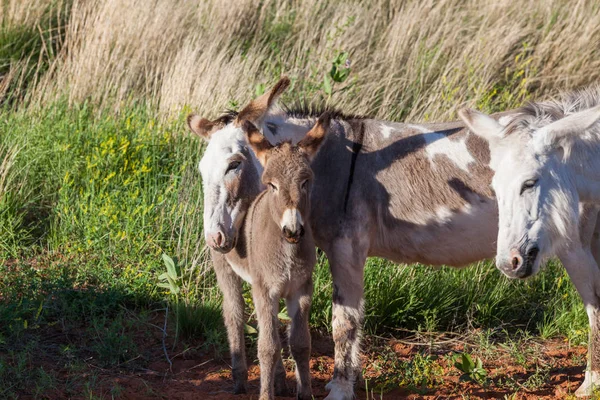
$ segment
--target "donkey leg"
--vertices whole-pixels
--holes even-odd
[[[287,385],[286,378],[286,372],[281,353],[281,350],[278,356],[275,367],[274,388],[276,396],[289,397],[291,393]]]
[[[260,365],[260,400],[269,400],[274,398],[275,394],[275,374],[277,367],[277,363],[281,361],[281,345],[277,329],[278,325],[277,313],[278,307],[278,299],[269,296],[268,288],[260,287],[261,285],[255,284],[252,289],[256,313],[259,327],[258,348],[258,357]]]
[[[369,245],[350,238],[337,239],[326,252],[329,260],[333,281],[333,299],[332,322],[333,339],[335,346],[334,373],[332,381],[326,387],[330,392],[326,399],[332,400],[345,399],[352,399],[354,395],[354,386],[361,372],[360,343],[362,330],[364,294],[363,285],[363,271]]]
[[[302,290],[285,299],[289,315],[292,320],[289,332],[289,341],[291,353],[296,364],[297,399],[312,399],[310,368],[310,363],[311,341],[309,325],[309,319],[313,287],[311,279],[302,288]]]
[[[589,248],[580,247],[560,256],[561,260],[582,299],[587,311],[590,326],[588,352],[588,359],[586,372],[584,382],[576,392],[576,396],[581,397],[591,396],[595,388],[600,387],[600,300],[598,296],[600,285],[600,270]]]
[[[211,251],[211,255],[219,287],[223,294],[223,315],[227,333],[231,357],[232,375],[234,382],[234,394],[246,393],[247,389],[248,369],[247,371],[244,335],[244,302],[242,294],[242,281],[232,269],[227,262],[222,254]]]
[[[600,387],[600,334],[598,333],[600,329],[600,318],[599,307],[592,304],[586,305],[586,310],[588,315],[590,326],[590,330],[587,367],[584,382],[575,394],[580,397],[592,395],[594,388]],[[596,264],[593,275],[597,274],[600,268],[600,207],[594,204],[584,204],[580,209],[580,238],[583,245],[584,249],[591,251]],[[594,282],[594,289],[596,303],[600,305],[600,282],[598,282],[598,276],[589,278]]]

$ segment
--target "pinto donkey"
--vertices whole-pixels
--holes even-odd
[[[360,352],[361,328],[363,316],[363,270],[367,256],[380,256],[396,262],[460,266],[494,256],[498,226],[496,201],[490,186],[494,172],[490,165],[491,155],[487,140],[469,132],[461,122],[422,124],[395,123],[337,113],[333,115],[328,135],[312,164],[315,177],[311,194],[311,218],[315,243],[328,255],[333,281],[332,329],[335,346],[334,377],[328,385],[330,399],[348,399],[354,396],[354,385],[361,371]],[[204,211],[205,238],[211,249],[219,283],[224,293],[225,315],[232,355],[233,376],[238,389],[242,387],[247,371],[243,355],[243,304],[239,279],[233,271],[237,267],[226,262],[224,255],[234,247],[250,199],[259,192],[258,163],[247,157],[247,142],[240,122],[244,120],[253,121],[271,143],[284,139],[300,140],[315,122],[317,115],[305,110],[277,108],[276,99],[290,83],[285,77],[269,92],[253,101],[238,114],[231,113],[212,121],[194,116],[190,118],[190,129],[202,136],[211,138],[200,164],[205,192]],[[597,210],[587,208],[582,217],[596,218]],[[591,243],[591,232],[582,232],[582,242]]]
[[[459,114],[471,130],[490,142],[494,175],[492,182],[499,203],[499,226],[496,261],[497,267],[511,278],[523,278],[536,274],[545,258],[558,255],[563,262],[585,305],[590,325],[588,360],[585,381],[576,394],[581,396],[588,395],[600,382],[600,270],[598,266],[600,247],[600,220],[595,213],[588,213],[600,206],[600,86],[563,95],[562,99],[546,103],[531,104],[521,109],[507,126],[500,125],[493,118],[473,110],[463,109]],[[590,218],[579,219],[582,213]]]

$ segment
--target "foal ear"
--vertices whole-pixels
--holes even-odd
[[[270,91],[265,93],[252,101],[238,114],[237,121],[240,124],[247,120],[259,125],[266,114],[274,105],[279,97],[290,85],[290,79],[284,75]]]
[[[571,138],[575,138],[583,133],[593,125],[600,120],[600,106],[599,106],[570,115],[541,128],[534,137],[535,149],[539,151],[546,147],[553,147],[560,146],[564,140]]]
[[[490,142],[496,141],[504,136],[504,128],[499,122],[486,114],[469,108],[463,108],[458,113],[460,117],[466,124],[470,131]]]
[[[297,145],[299,147],[307,154],[309,160],[313,161],[312,160],[318,151],[329,129],[331,118],[330,114],[326,112],[320,116],[318,120],[314,126],[306,135]]]
[[[211,121],[205,118],[202,118],[194,114],[190,114],[187,118],[187,123],[190,130],[197,135],[203,139],[209,141],[211,135],[218,130],[224,127],[223,122],[218,120],[214,121]]]
[[[274,147],[259,131],[253,123],[247,120],[242,123],[242,128],[246,135],[249,143],[252,149],[255,154],[261,165],[265,166],[268,156],[269,151]]]

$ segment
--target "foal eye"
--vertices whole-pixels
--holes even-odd
[[[237,170],[237,168],[241,165],[241,161],[232,161],[228,166],[227,171],[226,169],[226,174],[232,171]]]
[[[521,189],[520,194],[522,194],[526,191],[533,188],[537,183],[539,181],[536,179],[529,179],[531,180],[526,180],[522,185]]]
[[[301,187],[303,190],[307,188],[308,184],[308,180],[306,180],[302,182]]]

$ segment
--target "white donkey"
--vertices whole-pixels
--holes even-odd
[[[597,214],[586,212],[600,203],[600,86],[564,95],[561,100],[545,103],[531,104],[521,109],[507,126],[500,125],[495,119],[474,110],[461,110],[460,115],[471,130],[490,142],[492,159],[491,166],[495,172],[492,182],[499,205],[499,226],[496,261],[496,266],[509,277],[523,278],[537,273],[544,259],[556,255],[560,257],[584,302],[589,319],[590,328],[588,362],[585,381],[576,394],[582,396],[588,395],[600,382],[600,271],[598,264],[600,249]],[[582,211],[593,217],[580,219]]]
[[[459,122],[423,124],[404,124],[334,113],[328,136],[312,164],[315,178],[311,194],[311,222],[315,243],[328,255],[333,281],[332,329],[335,348],[334,377],[328,385],[330,399],[351,399],[354,395],[354,386],[361,371],[360,346],[364,302],[363,271],[367,256],[380,256],[396,262],[460,266],[494,256],[498,231],[497,204],[490,186],[494,172],[490,165],[490,149],[487,141],[471,133]],[[236,273],[240,268],[226,260],[225,254],[242,245],[238,240],[241,223],[251,201],[263,189],[259,179],[262,169],[249,148],[241,126],[244,120],[252,121],[270,141],[302,139],[323,111],[280,110],[274,102],[290,82],[283,78],[271,91],[253,101],[238,114],[229,114],[212,121],[191,115],[189,122],[191,130],[210,142],[200,163],[205,193],[204,210],[205,239],[210,248],[219,284],[224,294],[225,321],[228,333],[236,393],[245,391],[247,371],[243,342],[243,303],[241,281]],[[582,232],[582,243],[590,243],[598,211],[588,207],[580,217],[592,225],[589,232]],[[564,258],[562,263],[576,265],[576,259]]]

